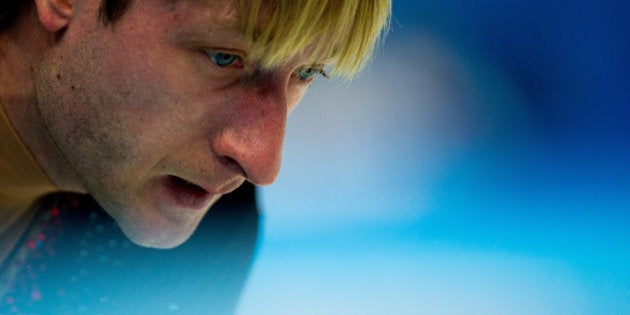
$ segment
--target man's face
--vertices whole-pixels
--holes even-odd
[[[303,65],[298,59],[270,71],[256,72],[251,64],[243,64],[237,56],[245,57],[248,43],[242,41],[236,27],[228,26],[235,13],[230,7],[198,1],[135,1],[121,18],[111,26],[105,26],[97,19],[98,1],[79,2],[75,6],[72,19],[58,43],[42,60],[36,83],[38,108],[53,139],[68,164],[78,175],[84,187],[117,221],[127,236],[140,245],[159,247],[176,246],[189,237],[210,205],[222,195],[234,190],[246,180],[261,185],[272,183],[279,171],[286,116],[302,97],[309,82],[298,75]]]

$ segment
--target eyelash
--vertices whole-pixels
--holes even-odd
[[[217,66],[221,68],[226,68],[233,67],[237,69],[242,69],[244,65],[243,59],[237,54],[228,53],[219,51],[203,51],[213,63]],[[306,66],[298,68],[294,74],[299,80],[304,82],[309,83],[314,80],[317,73],[327,79],[331,78],[330,77],[322,65],[313,65],[311,66]],[[307,73],[308,77],[302,77],[301,72],[305,70],[311,73]]]
[[[219,51],[205,51],[205,53],[212,62],[217,66],[221,68],[225,68],[232,67],[239,68],[237,69],[243,68],[243,61],[241,57],[236,54],[227,53]],[[221,61],[225,61],[224,58],[227,57],[233,57],[233,61],[229,61],[225,64],[221,65]]]
[[[322,65],[314,65],[312,66],[299,68],[296,72],[296,76],[301,80],[307,82],[311,82],[315,77],[318,74],[322,76],[327,79],[330,78],[328,74]],[[302,77],[300,73],[300,72],[304,70],[310,71],[314,71],[314,73],[310,73],[310,76],[306,78]]]

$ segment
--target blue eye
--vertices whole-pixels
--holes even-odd
[[[210,58],[217,66],[222,67],[226,67],[232,65],[239,60],[240,57],[238,55],[219,52],[215,52],[209,51],[211,52],[207,52],[207,54]]]
[[[298,70],[298,75],[300,79],[304,80],[308,80],[312,78],[317,74],[323,72],[320,69],[312,67],[306,67]]]

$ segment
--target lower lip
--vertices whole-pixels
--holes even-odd
[[[175,176],[166,176],[162,181],[161,185],[170,202],[179,207],[197,210],[206,208],[212,199],[212,195],[202,188],[196,185]]]

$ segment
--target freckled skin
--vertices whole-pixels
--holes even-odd
[[[217,12],[205,2],[189,2],[175,6],[162,1],[136,1],[114,26],[105,26],[95,17],[99,1],[81,2],[59,42],[41,59],[36,76],[36,95],[37,109],[54,144],[60,153],[59,157],[77,176],[78,185],[86,190],[115,218],[129,238],[138,244],[154,247],[173,247],[186,240],[194,230],[205,212],[169,207],[159,203],[160,179],[168,175],[177,176],[204,188],[214,195],[207,208],[223,194],[235,189],[245,180],[262,185],[272,183],[279,170],[286,118],[306,90],[306,84],[296,83],[293,74],[301,64],[297,61],[269,72],[263,77],[241,80],[210,63],[197,46],[200,41],[206,47],[223,47],[223,42],[215,37],[204,38],[206,34],[219,31],[207,19]]]

